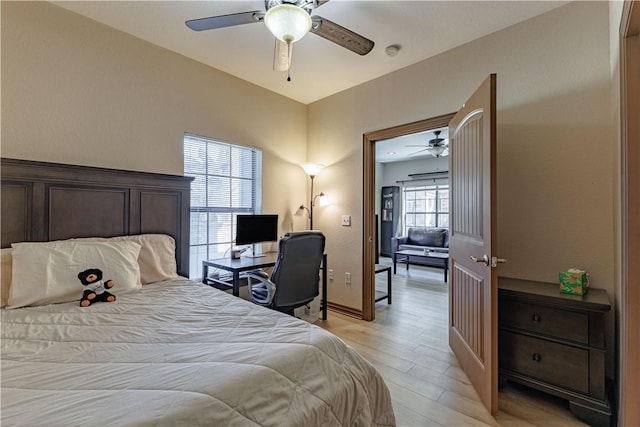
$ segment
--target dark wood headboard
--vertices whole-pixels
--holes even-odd
[[[152,233],[160,233],[172,236],[176,242],[176,257],[179,274],[188,277],[189,261],[190,185],[193,178],[189,177],[30,161],[2,158],[0,162],[1,186],[1,248],[9,247],[12,243],[26,241],[48,241],[79,237],[108,237]]]

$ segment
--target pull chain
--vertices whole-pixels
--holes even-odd
[[[290,72],[292,60],[292,49],[293,47],[291,42],[289,42],[287,43],[288,57],[287,77],[287,82],[290,82],[291,80]]]

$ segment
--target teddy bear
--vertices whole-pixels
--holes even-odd
[[[87,307],[94,303],[99,301],[114,302],[117,298],[106,289],[111,289],[114,285],[113,280],[107,280],[103,283],[103,272],[97,268],[91,268],[79,273],[78,277],[82,284],[88,288],[84,290],[80,303],[80,307]]]

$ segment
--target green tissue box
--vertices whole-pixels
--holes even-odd
[[[581,270],[565,271],[559,273],[560,292],[563,293],[577,295],[583,295],[587,293],[589,282],[587,273]]]

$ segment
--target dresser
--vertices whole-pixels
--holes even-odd
[[[499,364],[499,384],[503,386],[507,380],[512,381],[567,399],[571,410],[577,417],[594,426],[610,426],[612,417],[605,379],[606,346],[605,341],[605,319],[611,308],[606,291],[592,288],[583,296],[560,294],[558,284],[500,277],[498,286]]]

